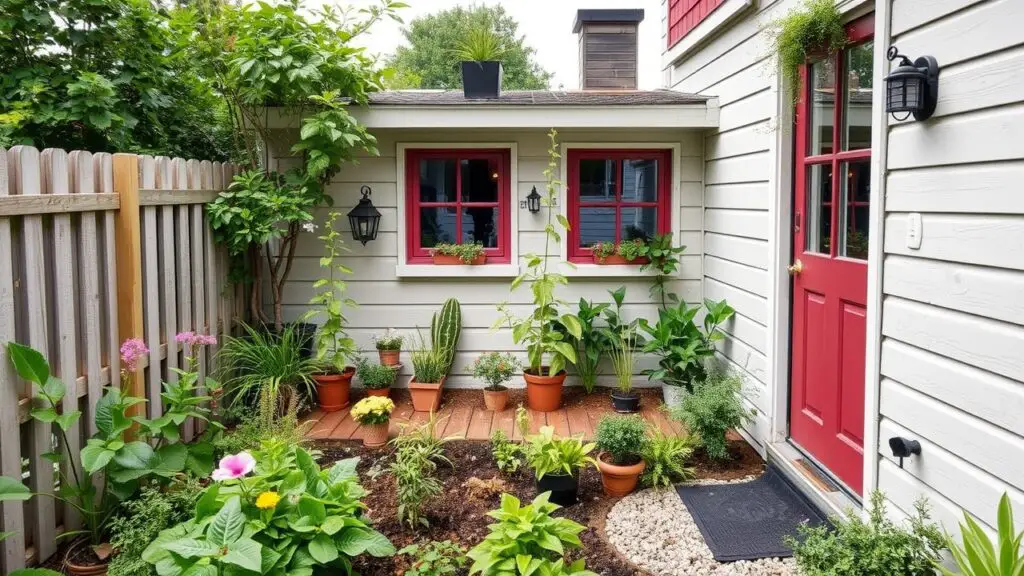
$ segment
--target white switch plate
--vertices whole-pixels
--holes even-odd
[[[910,213],[907,217],[906,242],[907,247],[915,250],[920,249],[922,241],[922,221],[920,213]]]

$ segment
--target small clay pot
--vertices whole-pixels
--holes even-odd
[[[82,565],[74,563],[71,559],[84,547],[88,547],[88,541],[84,539],[80,539],[69,547],[65,556],[64,563],[64,568],[66,573],[73,576],[105,576],[108,572],[109,561],[93,565]]]
[[[367,424],[361,425],[360,429],[362,433],[364,446],[373,448],[383,446],[387,444],[388,440],[389,422],[375,424]]]
[[[499,390],[490,390],[485,388],[483,391],[485,407],[488,410],[496,412],[500,412],[504,410],[508,402],[509,392],[508,388],[499,385]]]
[[[321,408],[324,412],[334,412],[346,408],[349,404],[351,381],[355,373],[355,367],[348,367],[340,374],[322,374],[314,375],[313,378],[316,383],[318,400]]]
[[[622,497],[632,492],[636,487],[640,476],[643,472],[646,464],[642,459],[637,463],[632,465],[615,465],[605,460],[605,453],[600,453],[597,460],[602,479],[602,484],[606,495],[614,497]]]
[[[547,367],[542,367],[539,374],[532,374],[529,370],[525,370],[523,374],[526,385],[527,404],[530,409],[542,412],[550,412],[558,410],[561,405],[563,384],[566,378],[566,372],[563,370],[553,376],[542,375],[547,371]]]
[[[380,364],[386,366],[395,366],[400,365],[400,350],[378,350]]]
[[[443,385],[446,377],[442,377],[441,382],[437,383],[420,383],[413,380],[408,384],[414,410],[418,412],[434,412],[438,411],[440,407]]]

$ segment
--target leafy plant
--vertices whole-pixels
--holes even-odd
[[[458,300],[454,298],[449,298],[443,304],[441,310],[432,316],[431,325],[431,347],[442,359],[443,375],[447,375],[451,368],[457,350],[462,328],[462,319],[461,306]]]
[[[143,552],[143,559],[156,566],[162,576],[180,576],[186,574],[239,573],[273,574],[308,573],[317,570],[342,570],[347,574],[352,572],[352,559],[363,554],[379,557],[392,556],[396,551],[386,537],[373,529],[363,516],[365,507],[360,500],[367,493],[359,484],[356,470],[358,458],[339,461],[329,469],[321,469],[306,450],[280,443],[270,443],[253,456],[243,453],[230,458],[248,461],[248,466],[234,470],[206,488],[196,505],[194,517],[161,533]],[[222,460],[220,468],[232,467]]]
[[[351,415],[360,425],[370,425],[387,423],[390,419],[391,413],[395,407],[394,403],[390,398],[378,396],[368,396],[355,404],[351,411]]]
[[[652,299],[661,302],[661,309],[666,308],[669,302],[675,304],[679,301],[677,295],[668,291],[667,285],[670,280],[677,275],[680,264],[680,257],[685,250],[686,246],[674,246],[672,233],[654,236],[646,243],[643,255],[649,260],[641,265],[640,271],[645,272],[652,269],[656,272],[649,292]]]
[[[639,415],[630,415],[628,416],[615,416],[605,417],[600,420],[596,430],[596,448],[609,456],[613,465],[631,465],[640,461],[647,442],[648,424]]]
[[[445,355],[436,349],[432,347],[427,346],[423,337],[419,334],[417,346],[411,351],[411,358],[413,366],[413,379],[419,383],[440,383],[447,373],[445,366]]]
[[[567,550],[583,548],[578,536],[586,527],[566,518],[557,518],[550,515],[560,507],[548,501],[550,493],[546,492],[537,496],[530,505],[523,506],[519,500],[510,494],[502,494],[500,508],[487,514],[498,521],[488,527],[490,532],[484,540],[468,552],[467,556],[473,561],[469,575],[480,573],[484,576],[510,575],[515,576],[527,576],[534,574],[549,576],[597,576],[592,572],[586,571],[583,558],[566,565],[564,556]]]
[[[581,327],[580,337],[572,339],[577,353],[577,359],[575,367],[581,383],[587,393],[592,393],[596,385],[598,369],[602,356],[609,348],[610,343],[606,334],[597,323],[603,311],[610,306],[606,303],[595,303],[580,297],[576,315]]]
[[[715,370],[710,373],[705,381],[696,384],[693,393],[687,396],[680,407],[674,409],[673,417],[685,423],[691,433],[695,434],[708,457],[714,460],[726,460],[730,458],[728,447],[727,432],[740,426],[751,418],[751,412],[744,409],[740,397],[743,381],[739,375],[721,370]]]
[[[117,552],[112,558],[108,568],[109,576],[153,576],[157,574],[155,568],[141,558],[143,551],[161,532],[190,518],[203,487],[199,481],[193,478],[183,478],[166,487],[146,486],[137,497],[123,502],[116,510],[110,522],[110,544]]]
[[[947,534],[945,541],[962,576],[1021,576],[1024,572],[1024,555],[1021,551],[1021,542],[1024,537],[1024,532],[1018,533],[1014,524],[1012,504],[1008,494],[1004,493],[999,503],[997,519],[998,532],[996,538],[997,550],[986,533],[968,512],[964,512],[964,523],[960,524],[962,546],[956,542]],[[939,564],[938,567],[945,576],[955,576],[955,574]]]
[[[514,290],[525,282],[529,284],[533,295],[533,312],[525,316],[517,318],[504,302],[497,306],[501,317],[496,321],[493,330],[508,324],[512,331],[515,344],[526,343],[530,371],[536,375],[542,375],[545,357],[550,357],[547,374],[554,375],[560,373],[567,363],[576,363],[576,350],[572,343],[566,340],[566,336],[581,338],[581,328],[578,319],[570,313],[559,314],[559,309],[565,306],[565,302],[555,296],[556,287],[568,285],[568,279],[563,275],[548,271],[551,244],[561,242],[561,237],[553,221],[553,216],[564,230],[569,230],[569,222],[562,214],[555,215],[553,210],[562,184],[555,176],[560,156],[557,143],[557,133],[553,128],[549,133],[550,144],[548,165],[544,172],[546,180],[546,195],[541,197],[541,205],[546,208],[545,245],[543,254],[530,253],[525,256],[527,269],[512,282],[510,289]],[[558,325],[564,327],[566,334],[557,329]]]
[[[540,429],[539,433],[525,438],[525,445],[524,449],[527,461],[533,469],[538,480],[547,475],[559,476],[566,475],[574,475],[576,471],[587,465],[596,465],[596,461],[588,455],[597,446],[593,443],[584,443],[581,437],[556,438],[553,426],[545,426]]]
[[[396,370],[394,367],[383,365],[361,358],[358,363],[356,370],[356,375],[362,382],[363,386],[367,389],[375,390],[388,388],[393,384],[396,377]]]
[[[715,343],[725,338],[719,327],[733,316],[736,311],[723,300],[718,302],[704,300],[705,313],[703,329],[696,324],[695,317],[700,311],[700,307],[691,307],[684,302],[659,310],[657,323],[653,325],[646,319],[639,319],[639,328],[650,337],[643,347],[643,352],[659,356],[659,368],[645,371],[650,381],[660,380],[669,385],[682,386],[692,393],[694,383],[705,378],[704,362],[716,353]]]
[[[293,326],[287,326],[278,335],[242,323],[242,336],[227,338],[217,357],[221,377],[231,404],[245,404],[250,406],[257,402],[261,390],[268,389],[279,402],[287,400],[288,395],[298,391],[306,398],[316,398],[316,390],[312,376],[319,368],[315,359],[304,356],[302,339]]]
[[[647,255],[646,242],[642,239],[635,239],[629,241],[621,242],[616,248],[616,254],[620,256],[628,262],[632,262]]]
[[[405,340],[405,335],[389,329],[382,334],[372,336],[377,350],[394,351],[401,350],[403,344]]]
[[[484,380],[487,384],[484,389],[490,391],[499,391],[507,389],[503,384],[510,380],[514,374],[521,370],[521,365],[518,359],[511,353],[488,352],[480,355],[474,362],[471,367],[473,375]]]
[[[631,327],[619,335],[617,339],[612,341],[610,352],[611,362],[618,390],[623,394],[630,394],[632,390],[632,380],[636,365],[635,333]]]
[[[435,476],[436,464],[428,452],[420,445],[412,443],[403,443],[398,445],[394,461],[389,468],[396,481],[397,491],[397,516],[399,521],[413,529],[420,527],[429,527],[429,523],[423,514],[423,509],[428,501],[442,493],[443,487]]]
[[[602,263],[606,258],[615,254],[616,252],[616,246],[614,242],[606,241],[598,242],[592,245],[591,249],[595,257]]]
[[[402,433],[390,442],[397,450],[408,448],[416,449],[427,459],[435,463],[452,465],[451,461],[444,456],[444,445],[459,436],[441,437],[438,433],[438,426],[442,421],[436,412],[431,412],[427,421],[420,425],[410,428],[403,428]]]
[[[476,62],[493,61],[500,60],[504,52],[499,36],[489,28],[479,27],[470,30],[466,36],[459,42],[455,54],[459,60]]]
[[[935,563],[939,560],[944,541],[940,530],[929,519],[926,502],[922,499],[915,504],[915,513],[909,517],[909,526],[905,528],[895,524],[886,517],[884,496],[880,491],[871,493],[869,514],[866,521],[858,514],[830,518],[833,527],[823,525],[815,527],[804,525],[798,527],[799,537],[787,539],[787,544],[792,547],[798,567],[808,576],[885,576],[898,574],[908,576],[931,576],[935,574]]]
[[[239,423],[233,430],[223,433],[214,442],[214,449],[217,454],[233,454],[245,451],[258,450],[265,442],[280,442],[291,445],[301,446],[309,441],[305,434],[316,424],[314,420],[299,421],[299,398],[291,394],[285,402],[283,413],[279,415],[278,402],[270,388],[263,388],[260,392],[255,415],[248,410]]]
[[[344,314],[344,306],[353,307],[357,305],[353,299],[344,296],[348,284],[340,278],[351,273],[351,269],[338,262],[339,256],[348,251],[334,223],[342,216],[339,212],[331,211],[324,226],[325,232],[319,238],[324,244],[324,254],[320,259],[320,266],[328,271],[328,277],[317,279],[312,288],[320,291],[308,302],[312,306],[318,306],[322,308],[319,314],[323,314],[324,322],[320,327],[315,340],[316,348],[315,358],[325,373],[342,373],[348,361],[356,352],[355,341],[345,331],[347,320]],[[312,316],[318,314],[311,311]]]
[[[424,544],[411,544],[398,551],[399,554],[409,556],[411,561],[411,567],[405,571],[404,576],[442,576],[448,574],[457,574],[469,562],[465,555],[466,549],[449,540],[443,541],[430,541]]]
[[[472,264],[476,259],[484,254],[484,249],[481,243],[467,243],[463,244],[441,243],[434,246],[431,250],[432,253],[441,255],[458,257],[461,262],[465,264]]]
[[[653,487],[669,487],[676,483],[690,480],[695,477],[695,469],[685,466],[695,447],[694,436],[672,436],[656,431],[645,444],[642,456],[646,466],[641,480],[645,485]]]
[[[499,429],[492,434],[490,442],[491,444],[492,456],[499,471],[508,474],[517,472],[523,462],[524,451],[521,444],[511,441],[503,431]]]
[[[779,55],[781,69],[785,82],[791,87],[794,101],[800,92],[800,68],[815,55],[824,53],[830,55],[834,54],[848,43],[842,14],[832,0],[807,0],[801,8],[794,9],[773,24],[773,51]]]

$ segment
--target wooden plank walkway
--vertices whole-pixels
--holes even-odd
[[[489,440],[494,431],[502,430],[511,438],[518,440],[521,436],[515,425],[515,411],[522,399],[522,391],[514,391],[507,408],[500,412],[486,411],[480,390],[446,390],[438,417],[438,435],[477,441]],[[545,413],[530,411],[530,433],[535,432],[545,425],[552,425],[558,435],[581,435],[588,440],[592,440],[597,426],[602,417],[614,414],[607,392],[598,391],[589,396],[574,390],[566,392],[562,408],[555,412]],[[349,409],[327,414],[317,410],[309,414],[306,419],[317,421],[307,435],[310,439],[328,441],[362,440],[361,426],[350,417]],[[414,412],[406,390],[392,390],[392,396],[396,403],[389,429],[389,435],[394,438],[405,429],[423,424],[430,418],[426,412]],[[661,407],[660,390],[643,391],[641,415],[654,427],[668,435],[682,434],[682,428],[665,414]],[[354,402],[360,398],[357,390],[353,390]]]

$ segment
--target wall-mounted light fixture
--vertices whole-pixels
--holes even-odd
[[[900,58],[900,64],[885,78],[886,86],[886,111],[898,120],[907,120],[912,114],[917,121],[926,120],[934,113],[937,101],[939,68],[936,59],[930,56],[922,56],[913,61],[898,52],[896,46],[890,46],[886,55],[890,62]],[[901,118],[897,113],[905,113]]]
[[[900,469],[903,467],[903,459],[913,455],[921,455],[921,443],[915,440],[902,437],[891,437],[888,442],[894,457],[898,457]]]
[[[541,206],[541,197],[534,185],[531,192],[527,197],[527,204],[528,210],[532,213],[539,213]]]
[[[381,213],[374,207],[369,197],[372,193],[371,187],[365,185],[361,187],[362,197],[358,204],[347,215],[349,220],[353,238],[365,245],[376,238],[381,217]]]

